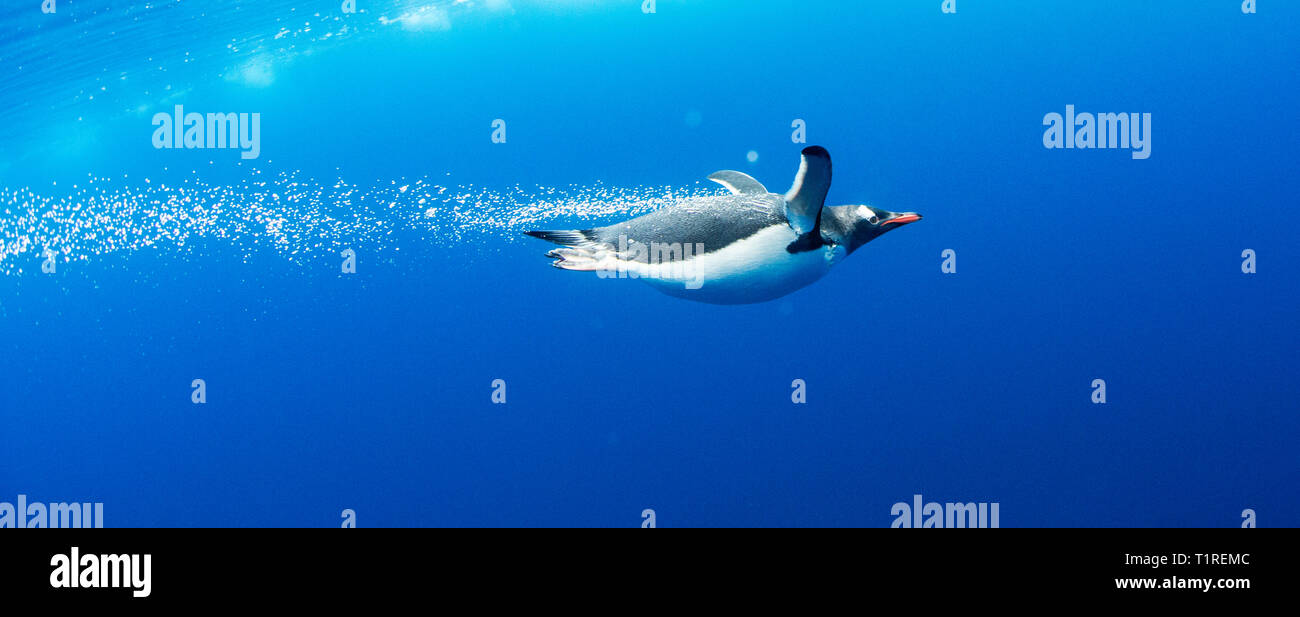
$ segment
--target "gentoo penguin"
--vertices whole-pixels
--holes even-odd
[[[546,253],[556,260],[551,265],[565,270],[594,271],[603,278],[637,278],[672,296],[715,304],[741,304],[761,302],[781,297],[816,281],[849,254],[882,234],[922,218],[916,212],[896,213],[865,205],[823,206],[831,181],[831,159],[825,148],[814,146],[802,150],[802,162],[791,189],[783,195],[771,193],[757,180],[739,171],[719,171],[708,177],[727,188],[730,194],[688,199],[618,224],[583,230],[530,231],[526,234],[565,246]]]

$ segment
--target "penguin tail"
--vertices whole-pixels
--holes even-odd
[[[591,230],[531,230],[523,232],[527,235],[554,243],[566,246],[573,246],[586,244],[592,241],[590,234]]]

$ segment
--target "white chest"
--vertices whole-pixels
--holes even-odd
[[[807,252],[791,253],[785,248],[797,239],[797,234],[786,224],[765,228],[749,238],[735,242],[721,249],[690,258],[678,276],[642,279],[669,295],[710,303],[731,304],[760,302],[785,295],[820,279],[844,254],[843,248],[827,246]]]

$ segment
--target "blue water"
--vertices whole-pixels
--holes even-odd
[[[895,502],[998,502],[1001,526],[1239,526],[1250,508],[1264,527],[1300,524],[1297,306],[1300,295],[1295,121],[1300,4],[1265,0],[1248,16],[1236,2],[972,2],[944,15],[939,2],[660,1],[651,15],[635,0],[358,1],[359,13],[343,15],[339,2],[61,2],[50,16],[33,0],[0,9],[0,475],[0,501],[103,502],[106,526],[338,526],[349,508],[360,526],[639,526],[648,507],[660,526],[890,526]],[[548,268],[544,244],[519,232],[611,223],[717,187],[703,179],[717,169],[739,169],[784,192],[799,165],[792,120],[835,157],[829,204],[869,204],[926,218],[866,245],[814,285],[769,303],[721,307],[669,298],[640,283]],[[1126,150],[1046,150],[1043,116],[1066,109],[1152,114],[1151,158],[1135,161]],[[238,150],[154,149],[152,117],[179,104],[191,111],[260,113],[260,157],[243,161]],[[806,381],[807,404],[792,404],[792,380]],[[192,380],[205,380],[207,403],[191,403]],[[357,252],[356,274],[339,271],[347,248]],[[1093,379],[1106,380],[1106,404],[1093,404]],[[941,273],[943,250],[956,251],[956,273]],[[1257,273],[1242,273],[1243,250],[1256,251]],[[493,380],[506,380],[506,404],[493,404]],[[494,119],[506,120],[506,143],[492,143]],[[42,272],[45,247],[57,252],[55,273]]]

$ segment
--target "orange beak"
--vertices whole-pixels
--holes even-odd
[[[882,225],[895,224],[902,224],[914,222],[922,218],[919,214],[913,213],[907,213],[886,221]]]

